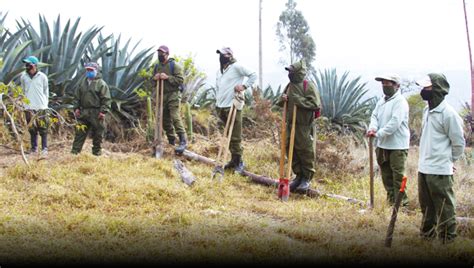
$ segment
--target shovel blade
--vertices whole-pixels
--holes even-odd
[[[212,172],[211,179],[213,179],[217,176],[218,181],[221,182],[223,178],[224,174],[224,170],[222,166],[218,165],[220,166],[216,166]]]
[[[289,195],[289,179],[285,178],[281,178],[279,179],[278,192],[278,198],[282,200],[283,201],[288,201]]]
[[[163,148],[161,146],[157,146],[155,149],[155,158],[159,159],[163,157]]]

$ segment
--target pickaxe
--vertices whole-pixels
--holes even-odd
[[[407,176],[403,176],[401,185],[400,190],[397,195],[394,206],[393,205],[393,210],[390,223],[388,227],[385,243],[386,248],[387,247],[391,247],[391,246],[393,235],[395,224],[397,217],[398,212],[402,199],[404,195],[407,179]]]

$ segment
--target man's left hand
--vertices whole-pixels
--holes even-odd
[[[105,117],[105,113],[99,112],[98,119],[103,120]]]

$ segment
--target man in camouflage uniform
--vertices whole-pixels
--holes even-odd
[[[179,138],[179,145],[174,151],[179,154],[185,151],[187,145],[186,134],[181,118],[180,113],[181,94],[180,87],[183,83],[184,80],[181,66],[175,62],[174,58],[169,58],[169,49],[167,46],[163,45],[158,48],[158,55],[159,63],[155,65],[153,73],[153,79],[155,87],[159,80],[164,80],[163,103],[163,128],[167,136],[169,143],[174,146],[177,134]]]
[[[290,183],[290,191],[307,191],[310,187],[310,182],[315,172],[314,163],[314,153],[312,130],[312,126],[315,116],[320,110],[321,104],[319,93],[315,85],[311,82],[305,79],[307,70],[305,62],[302,60],[284,68],[289,72],[288,76],[290,81],[282,95],[279,105],[282,106],[284,101],[288,101],[287,119],[287,139],[286,144],[288,152],[292,123],[293,109],[294,105],[297,105],[297,110],[295,130],[294,149],[292,163],[292,169],[296,176]]]
[[[98,157],[101,153],[101,145],[105,129],[105,120],[106,114],[110,111],[111,103],[111,97],[109,88],[105,81],[101,77],[98,64],[93,62],[85,64],[86,74],[86,79],[83,80],[79,88],[76,90],[75,97],[73,104],[74,113],[77,119],[77,122],[75,130],[75,136],[71,152],[73,154],[79,154],[90,130],[92,132],[93,144],[92,153]]]
[[[420,139],[418,171],[418,181],[419,201],[423,215],[420,233],[423,238],[430,240],[437,236],[444,243],[452,242],[456,236],[456,201],[453,189],[454,180],[453,176],[455,169],[453,163],[462,156],[465,146],[463,127],[463,121],[456,111],[444,100],[449,91],[450,85],[443,74],[431,73],[416,82],[423,88],[420,93],[422,97],[428,104],[423,113],[422,130]]]

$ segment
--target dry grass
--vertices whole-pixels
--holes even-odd
[[[113,145],[107,143],[105,155],[97,158],[90,154],[90,140],[88,140],[83,153],[77,156],[69,155],[70,141],[51,143],[49,159],[37,161],[31,156],[32,166],[29,170],[22,162],[17,152],[0,147],[0,263],[31,262],[63,263],[104,262],[216,262],[267,263],[280,264],[284,262],[367,263],[457,263],[473,265],[474,259],[474,235],[472,224],[461,226],[459,239],[448,245],[441,245],[438,241],[428,242],[418,239],[418,227],[422,217],[417,205],[416,172],[416,147],[410,151],[408,174],[410,178],[408,192],[413,209],[399,214],[392,249],[383,246],[391,211],[385,201],[385,195],[379,175],[376,180],[376,207],[371,212],[345,202],[331,199],[313,199],[299,195],[291,195],[288,202],[282,203],[277,199],[276,189],[254,184],[247,179],[236,174],[226,173],[224,181],[220,184],[210,179],[212,167],[194,162],[184,161],[198,179],[192,187],[185,186],[173,168],[171,151],[164,160],[152,159],[147,149],[130,153],[112,152]],[[365,149],[350,148],[355,157],[345,166],[352,171],[324,169],[319,171],[312,186],[326,191],[368,201],[368,183],[367,154]],[[269,139],[256,143],[244,143],[246,165],[251,172],[278,178],[278,146]],[[456,177],[456,191],[458,199],[458,216],[473,217],[473,167],[460,163]],[[197,143],[190,145],[192,150],[214,158],[218,148],[205,138],[197,137]]]

